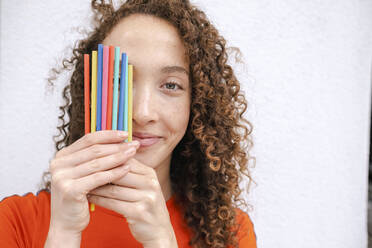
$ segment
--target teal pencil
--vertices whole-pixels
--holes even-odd
[[[128,131],[128,56],[126,56],[125,67],[126,68],[125,73],[125,97],[124,114],[124,131]]]
[[[115,53],[114,70],[114,74],[113,99],[112,125],[112,130],[117,130],[117,126],[118,110],[118,98],[119,90],[118,92],[119,84],[119,78],[120,58],[120,47],[115,47]]]

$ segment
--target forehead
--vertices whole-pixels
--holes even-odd
[[[129,62],[138,68],[153,66],[173,66],[171,65],[182,66],[188,69],[188,62],[185,56],[185,49],[181,39],[176,28],[166,21],[160,18],[148,15],[138,14],[133,14],[121,20],[106,37],[102,43],[106,45],[119,46],[122,52],[126,52],[129,58]]]

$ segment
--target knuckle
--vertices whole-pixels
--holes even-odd
[[[62,177],[58,177],[57,175],[58,179],[56,180],[55,181],[54,186],[62,196],[68,198],[73,198],[74,194],[74,188],[72,185],[72,183],[66,180],[62,180]]]
[[[77,192],[75,193],[74,191],[73,198],[73,199],[79,202],[82,202],[86,199],[85,194]]]
[[[71,184],[67,182],[60,182],[59,185],[59,187],[58,187],[60,191],[61,192],[65,195],[73,195],[72,190],[74,189],[71,186]]]
[[[73,200],[81,202],[85,200],[85,196],[84,193],[79,192],[77,188],[73,183],[73,181],[69,180],[67,180],[64,174],[66,173],[62,172],[57,172],[52,175],[52,184],[54,189],[56,189],[61,196],[66,199],[73,199]]]
[[[104,155],[104,153],[103,149],[101,145],[93,144],[95,145],[92,145],[90,149],[93,154],[99,157],[103,155]]]
[[[158,179],[152,178],[149,180],[148,179],[149,188],[153,190],[157,190],[159,185],[158,181],[156,180]]]
[[[92,168],[94,170],[99,168],[100,167],[100,163],[98,159],[95,159],[91,160],[91,161],[89,165],[91,169]]]
[[[65,158],[67,157],[59,157],[61,158],[56,158],[51,161],[50,165],[50,169],[54,171],[58,170],[61,165],[66,164],[67,159]]]
[[[145,204],[139,203],[138,202],[136,209],[138,215],[141,215],[145,213],[146,209],[146,208]]]
[[[94,133],[89,133],[85,135],[84,138],[84,142],[89,145],[93,145],[94,143],[94,139],[95,141],[94,137]]]
[[[60,171],[55,172],[51,173],[51,182],[55,185],[62,185],[64,181],[64,173]]]
[[[108,171],[105,171],[101,172],[93,174],[93,180],[100,184],[108,183],[112,181],[113,180],[113,176],[114,174],[112,172]]]
[[[150,194],[146,194],[144,197],[144,202],[147,204],[152,206],[155,202],[155,198],[156,198],[154,193],[148,193]]]
[[[55,171],[58,166],[58,161],[55,159],[51,160],[51,161],[49,165],[49,170],[51,173]]]
[[[110,182],[114,181],[114,180],[118,179],[118,177],[122,174],[118,173],[118,170],[114,170],[116,169],[106,172],[108,173],[107,179],[108,178]]]
[[[139,210],[137,216],[138,220],[139,220],[146,223],[151,223],[151,219],[152,217],[150,213],[146,211],[143,211],[139,212]]]

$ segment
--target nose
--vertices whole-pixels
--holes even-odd
[[[138,83],[137,85],[133,84],[133,114],[132,116],[134,125],[144,126],[150,123],[154,123],[158,120],[157,107],[155,96],[150,84]]]

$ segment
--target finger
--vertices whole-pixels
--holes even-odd
[[[79,189],[86,194],[92,190],[103,185],[110,183],[124,176],[128,173],[130,169],[130,165],[122,165],[111,170],[103,171],[92,174],[85,177],[81,178],[75,180],[76,185],[79,185]]]
[[[57,152],[56,157],[57,158],[70,154],[95,144],[99,144],[116,143],[123,142],[128,137],[128,133],[124,131],[110,130],[101,130],[103,131],[99,131],[91,133],[86,134],[72,144],[68,146]]]
[[[145,175],[156,176],[156,173],[154,169],[150,167],[143,164],[137,160],[135,159],[129,159],[131,160],[127,162],[131,164],[131,173],[139,174],[141,175]]]
[[[130,171],[125,177],[122,177],[112,182],[112,183],[120,186],[133,188],[136,189],[147,190],[156,191],[161,190],[159,181],[158,180],[156,176],[157,175],[153,176],[145,175],[135,174]]]
[[[139,201],[143,198],[142,193],[143,191],[131,188],[119,186],[114,184],[107,184],[109,185],[104,185],[97,188],[89,192],[89,195],[96,195],[119,200],[124,201],[132,202]]]
[[[118,152],[111,155],[95,159],[92,160],[70,169],[64,172],[66,177],[69,178],[76,179],[80,178],[96,173],[100,171],[105,171],[116,167],[125,164],[129,159],[135,155],[136,151],[136,147],[129,147],[126,151],[122,152]]]
[[[135,202],[129,202],[121,201],[116,199],[108,198],[102,196],[94,195],[89,195],[88,200],[92,203],[100,206],[114,211],[122,215],[126,218],[131,218],[135,217],[140,214],[140,212],[144,210],[139,208],[137,207],[143,205],[140,205]]]
[[[53,167],[64,168],[74,167],[76,166],[92,160],[114,154],[118,152],[124,152],[131,147],[135,147],[136,149],[140,146],[138,141],[134,141],[132,142],[121,143],[113,144],[96,144],[78,151],[74,153],[61,157],[55,159],[53,164],[59,164]]]

